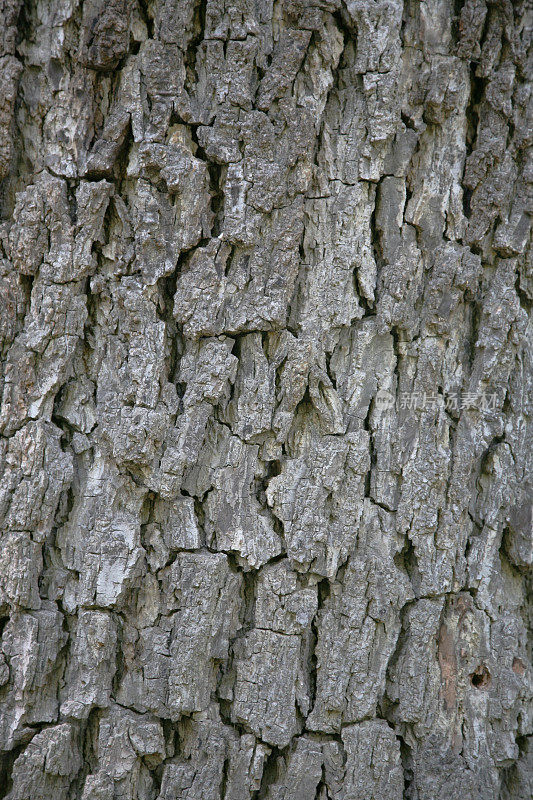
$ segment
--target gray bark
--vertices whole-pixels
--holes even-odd
[[[109,0],[3,0],[0,4],[0,280],[1,284],[0,539],[0,798],[30,800],[529,800],[533,795],[533,720],[531,652],[531,404],[532,392],[530,215],[532,211],[531,3],[524,0]]]

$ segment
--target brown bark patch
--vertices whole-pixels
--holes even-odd
[[[440,627],[438,641],[438,655],[442,681],[441,690],[441,696],[443,700],[445,709],[449,711],[455,708],[456,696],[457,668],[453,637],[447,626],[443,623]]]
[[[516,657],[513,660],[512,668],[515,673],[521,677],[525,674],[525,666],[523,662],[520,658]]]

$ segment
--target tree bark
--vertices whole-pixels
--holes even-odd
[[[0,685],[0,797],[21,800],[528,800],[533,796],[531,422],[531,232],[532,194],[531,3],[524,0],[75,0],[4,0],[0,5],[0,245],[2,388],[0,419]]]

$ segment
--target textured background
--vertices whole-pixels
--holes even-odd
[[[531,63],[532,3],[516,0],[87,0],[0,0],[0,327],[2,398],[0,417],[0,752],[0,797],[21,800],[527,800],[533,796],[533,684],[528,645],[532,557],[530,476],[532,371],[530,214],[533,210]]]

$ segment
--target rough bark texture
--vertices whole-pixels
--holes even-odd
[[[529,800],[533,796],[533,685],[528,642],[532,556],[530,483],[532,368],[528,321],[533,291],[529,222],[532,211],[531,4],[520,0],[139,0],[4,0],[0,1],[1,365],[0,752],[0,798],[29,800]]]

